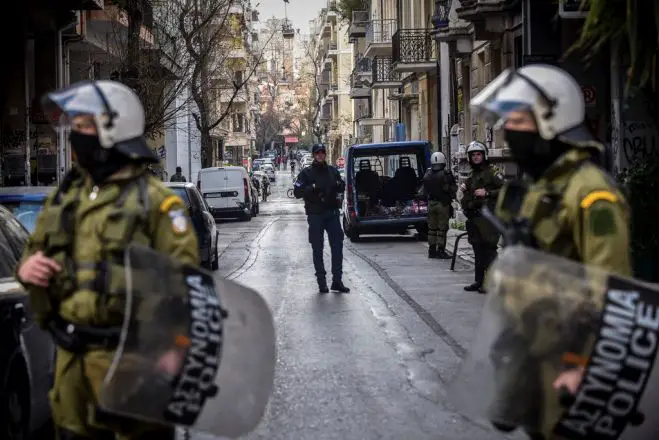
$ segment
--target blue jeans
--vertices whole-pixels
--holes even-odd
[[[338,209],[321,214],[312,214],[307,216],[309,228],[309,241],[312,246],[314,267],[316,276],[319,281],[325,280],[326,273],[323,259],[324,237],[324,232],[327,231],[331,252],[332,271],[333,281],[338,282],[342,280],[342,265],[343,255],[342,251],[343,241],[343,233],[340,222]]]

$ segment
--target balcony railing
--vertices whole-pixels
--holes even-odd
[[[356,60],[355,65],[353,72],[360,74],[368,74],[372,73],[372,58],[361,57]]]
[[[372,64],[372,78],[374,86],[377,84],[386,83],[396,83],[401,81],[400,77],[400,73],[392,71],[392,57],[382,57],[378,56],[373,59]]]
[[[435,45],[429,29],[400,29],[393,35],[392,42],[392,64],[399,64],[432,62],[436,60]]]
[[[377,43],[391,43],[393,35],[394,35],[397,29],[397,19],[377,19],[369,22],[366,27],[366,40],[368,44]]]

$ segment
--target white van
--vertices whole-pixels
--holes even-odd
[[[245,168],[237,166],[204,168],[199,171],[198,188],[209,206],[212,214],[215,218],[238,218],[248,222],[256,212],[256,201],[252,196],[253,192],[251,180]]]

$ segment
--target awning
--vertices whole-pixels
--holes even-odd
[[[284,138],[284,142],[287,144],[292,143],[296,143],[298,142],[298,138],[294,136],[287,136]]]

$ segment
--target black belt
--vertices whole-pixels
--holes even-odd
[[[113,327],[103,328],[71,323],[57,315],[48,321],[47,327],[56,344],[64,350],[77,354],[82,354],[87,352],[94,348],[111,350],[116,349],[119,343],[121,332],[121,327]]]

